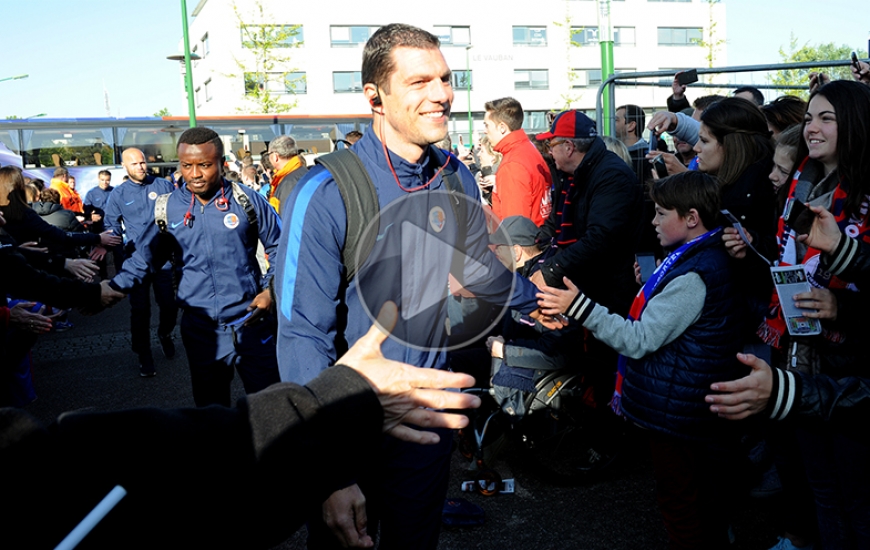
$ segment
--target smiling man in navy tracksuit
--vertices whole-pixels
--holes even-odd
[[[455,246],[465,256],[460,277],[469,291],[494,303],[508,304],[526,313],[536,310],[535,291],[528,281],[515,280],[488,249],[488,236],[478,190],[473,177],[458,160],[429,145],[444,139],[453,95],[449,69],[440,51],[437,37],[414,27],[392,24],[379,29],[364,48],[362,73],[365,93],[373,111],[373,124],[352,149],[360,158],[375,187],[380,208],[380,221],[376,243],[361,271],[347,284],[342,255],[346,242],[348,216],[336,182],[324,167],[316,167],[296,186],[284,205],[284,228],[276,262],[279,329],[278,357],[283,381],[308,382],[335,361],[343,349],[361,337],[372,323],[368,311],[378,311],[382,302],[393,299],[400,307],[400,326],[383,345],[384,356],[425,368],[446,368],[448,326],[445,301]],[[353,485],[333,494],[322,506],[323,522],[309,521],[309,548],[369,547],[380,522],[380,549],[436,548],[449,469],[450,431],[441,430],[441,442],[423,450],[385,436],[375,467]],[[461,184],[461,192],[447,194],[446,174],[455,173]],[[467,208],[456,207],[449,202],[467,200]],[[466,219],[458,223],[456,217],[464,212]]]
[[[127,292],[150,273],[159,268],[175,250],[180,255],[181,273],[176,299],[183,311],[181,332],[190,368],[194,399],[197,407],[213,404],[230,405],[230,384],[236,367],[248,393],[259,391],[279,380],[274,339],[276,326],[268,285],[273,272],[261,273],[256,257],[257,241],[262,241],[267,254],[275,255],[281,228],[277,214],[256,192],[244,186],[237,186],[237,191],[244,193],[256,216],[256,225],[250,223],[248,213],[234,195],[233,185],[222,177],[223,146],[217,133],[207,128],[191,128],[179,137],[178,152],[184,185],[172,192],[166,204],[165,233],[152,221],[144,230],[135,254],[125,262],[123,270],[111,282],[112,288]]]

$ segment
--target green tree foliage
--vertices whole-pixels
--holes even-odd
[[[850,59],[851,51],[859,49],[844,45],[836,46],[833,42],[814,46],[807,43],[798,48],[798,39],[792,34],[788,52],[780,47],[779,53],[783,63],[800,63],[822,61],[841,61]],[[840,67],[824,67],[784,70],[776,71],[770,78],[771,83],[777,85],[798,87],[803,89],[788,93],[801,96],[804,100],[808,99],[809,93],[807,88],[809,81],[809,72],[823,72],[829,75],[831,79],[851,79],[851,73],[848,66]]]
[[[714,14],[714,5],[718,4],[721,0],[704,0],[708,5],[708,13],[709,19],[705,38],[696,43],[706,50],[705,59],[706,59],[708,68],[713,68],[717,54],[721,48],[728,41],[717,37],[717,28],[718,24],[715,19]],[[707,75],[705,78],[709,84],[713,82],[713,75]]]
[[[572,19],[566,2],[566,13],[565,18],[561,21],[553,21],[554,25],[562,28],[567,32],[566,67],[568,86],[565,92],[561,93],[557,104],[554,109],[558,111],[571,109],[574,102],[579,101],[583,96],[582,92],[577,91],[575,85],[579,83],[580,76],[571,65],[571,54],[572,48],[579,48],[584,46],[575,40],[575,34],[583,31],[584,27],[572,27]]]
[[[242,14],[234,3],[233,7],[239,26],[242,44],[247,53],[234,60],[239,70],[238,74],[227,74],[231,78],[243,78],[244,82],[243,106],[236,109],[240,112],[253,113],[274,114],[287,112],[296,106],[295,93],[305,89],[306,83],[304,77],[298,76],[298,71],[290,66],[291,58],[290,51],[303,45],[301,25],[276,24],[274,18],[264,10],[263,3],[258,0],[248,14]],[[290,102],[283,99],[289,96]]]
[[[171,113],[167,107],[162,108],[153,114],[154,117],[167,117],[172,116]]]

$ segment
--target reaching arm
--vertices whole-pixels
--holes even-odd
[[[752,368],[751,373],[742,379],[712,384],[710,389],[718,393],[709,395],[705,398],[712,412],[732,420],[738,420],[757,414],[763,414],[774,421],[789,418],[799,418],[807,421],[816,420],[829,421],[835,416],[839,418],[854,417],[865,420],[870,409],[870,379],[863,377],[851,377],[837,380],[825,375],[810,375],[793,371],[772,368],[764,361],[750,354],[738,354],[738,360]]]
[[[563,312],[594,333],[595,337],[623,355],[636,359],[642,358],[673,341],[700,318],[706,295],[706,287],[699,275],[692,272],[673,278],[662,291],[649,300],[640,318],[633,321],[611,313],[604,307],[594,303],[567,280],[568,290],[564,290],[548,287],[539,296],[541,305],[545,314],[554,314]]]

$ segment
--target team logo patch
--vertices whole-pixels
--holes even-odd
[[[443,230],[445,223],[445,214],[443,208],[436,206],[430,210],[429,215],[429,222],[430,226],[435,232],[439,233]]]
[[[156,200],[156,199],[158,195],[155,191],[153,191],[149,193],[148,198],[151,200]]]
[[[239,224],[239,219],[237,215],[233,213],[229,213],[224,216],[223,224],[229,229],[235,229]]]

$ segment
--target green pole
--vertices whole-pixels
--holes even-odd
[[[468,132],[468,147],[472,149],[474,145],[473,138],[473,124],[471,108],[471,84],[472,86],[470,71],[469,52],[472,47],[470,44],[466,46],[466,55],[467,99]]]
[[[191,64],[187,14],[186,0],[181,0],[182,19],[184,50],[185,72],[185,86],[187,94],[189,118],[189,124],[192,129],[196,125],[195,101],[192,80],[192,68]]]
[[[613,42],[611,20],[610,0],[598,0],[598,7],[599,39],[601,54],[601,66],[602,82],[614,74],[614,65]],[[610,95],[606,90],[603,99],[603,120],[598,122],[598,127],[601,135],[611,135],[611,121],[610,116],[612,107],[610,104]]]
[[[13,77],[0,78],[0,82],[12,80],[16,80],[25,79],[29,77],[29,75],[27,74],[22,74],[24,75],[11,76]]]

